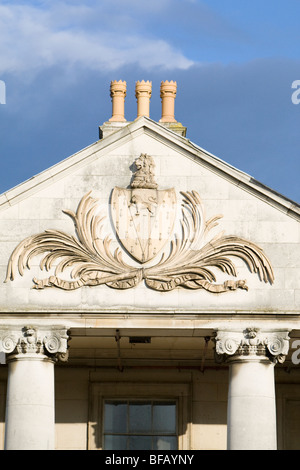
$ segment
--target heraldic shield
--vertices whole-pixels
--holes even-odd
[[[130,189],[115,187],[112,193],[111,206],[112,218],[118,238],[123,246],[131,256],[141,263],[145,263],[155,257],[164,246],[171,236],[174,226],[176,215],[176,193],[174,189],[160,190],[157,189],[157,184],[154,180],[154,163],[152,158],[146,154],[142,154],[135,162],[137,170],[134,174]]]
[[[176,194],[174,189],[160,190],[155,189],[137,188],[127,189],[115,187],[112,194],[111,205],[112,217],[117,235],[121,243],[128,253],[140,263],[144,263],[154,258],[169,240],[173,230],[176,216]]]

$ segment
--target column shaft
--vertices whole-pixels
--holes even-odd
[[[268,360],[260,360],[256,357],[230,362],[227,424],[227,444],[229,450],[275,450],[277,447],[276,426],[275,390],[274,381],[274,364]]]
[[[7,392],[6,414],[5,447],[6,450],[53,450],[54,448],[54,377],[54,362],[42,356],[37,358],[22,358],[9,362],[9,370]]]
[[[5,438],[5,450],[54,450],[55,415],[54,410],[55,406],[54,387],[54,363],[59,360],[64,361],[68,359],[67,342],[68,338],[67,329],[59,327],[37,327],[27,326],[9,329],[5,326],[0,332],[0,351],[7,355],[8,371],[8,377],[6,407]]]

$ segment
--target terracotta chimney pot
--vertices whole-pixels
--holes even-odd
[[[150,100],[152,92],[152,82],[148,81],[146,83],[143,79],[142,81],[137,81],[136,84],[135,91],[135,95],[137,99],[137,118],[142,117],[140,116],[145,116],[149,117],[150,104]]]
[[[160,88],[160,95],[162,102],[162,114],[161,118],[159,122],[177,122],[174,116],[175,102],[177,87],[177,83],[173,81],[162,81]]]
[[[111,82],[110,87],[110,95],[112,99],[112,117],[108,120],[111,122],[122,122],[126,121],[124,114],[124,105],[126,94],[126,81],[120,81],[122,80],[116,81],[116,80]]]

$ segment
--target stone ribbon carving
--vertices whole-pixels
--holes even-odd
[[[207,221],[199,194],[195,191],[180,193],[182,198],[181,205],[180,234],[174,233],[174,223],[176,216],[176,195],[174,189],[158,190],[154,177],[154,163],[152,158],[146,154],[142,154],[136,161],[137,170],[134,175],[130,188],[115,188],[112,195],[111,211],[119,246],[113,252],[111,245],[114,238],[103,233],[103,222],[107,214],[99,214],[99,202],[88,193],[82,198],[75,213],[69,210],[62,211],[72,218],[76,231],[76,237],[57,230],[49,230],[26,238],[15,248],[8,262],[6,281],[15,279],[17,272],[22,276],[26,268],[30,269],[30,262],[34,257],[42,256],[39,269],[49,271],[54,267],[54,273],[45,279],[33,279],[35,289],[54,286],[68,291],[85,286],[105,285],[117,289],[133,288],[143,280],[148,287],[158,291],[169,291],[181,287],[192,289],[204,289],[213,293],[219,293],[239,289],[249,290],[245,279],[229,279],[222,283],[218,283],[214,267],[231,277],[237,277],[237,272],[232,257],[240,258],[245,262],[251,272],[257,273],[261,281],[273,283],[274,275],[270,262],[260,247],[250,241],[234,236],[225,236],[222,232],[211,238],[210,233],[222,216],[218,214]],[[135,266],[124,262],[120,247],[135,261]],[[67,281],[65,273],[72,268]]]
[[[44,329],[40,327],[26,326],[20,330],[14,329],[0,330],[0,352],[10,355],[14,355],[18,354],[25,355],[37,354],[47,356],[53,360],[57,360],[65,362],[68,358],[68,339],[67,330],[60,328],[50,329]]]
[[[215,350],[217,362],[222,362],[227,359],[238,357],[253,356],[267,356],[271,361],[283,363],[288,352],[289,348],[289,340],[288,331],[262,331],[256,328],[248,328],[243,331],[218,331],[215,338]]]

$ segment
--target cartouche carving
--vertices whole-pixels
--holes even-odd
[[[251,271],[258,274],[262,281],[273,283],[274,275],[271,264],[261,248],[249,241],[235,236],[225,236],[222,232],[212,238],[208,236],[210,231],[222,216],[218,215],[206,221],[200,196],[196,191],[180,193],[182,197],[181,218],[181,235],[173,234],[176,215],[176,195],[174,189],[158,190],[154,177],[154,159],[143,153],[136,161],[137,169],[130,188],[114,188],[111,201],[112,217],[120,244],[139,266],[134,266],[123,261],[122,252],[119,247],[112,251],[111,244],[113,239],[108,235],[103,235],[103,220],[106,215],[98,214],[98,201],[88,193],[82,198],[75,213],[68,210],[62,211],[72,218],[76,231],[76,237],[57,230],[49,230],[26,238],[14,250],[9,260],[5,282],[15,279],[17,272],[22,276],[26,268],[30,269],[31,258],[42,255],[39,269],[49,271],[54,266],[54,274],[45,279],[34,279],[34,287],[38,289],[54,286],[67,290],[71,290],[86,286],[106,285],[116,289],[126,289],[134,287],[143,280],[148,287],[158,291],[170,291],[176,288],[203,289],[213,293],[219,293],[239,289],[248,290],[246,280],[241,279],[237,280],[229,279],[219,284],[212,268],[217,268],[229,276],[237,277],[237,271],[231,257],[237,257],[243,260]],[[69,280],[61,279],[60,274],[72,267]],[[154,262],[160,252],[160,258]]]

